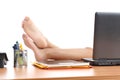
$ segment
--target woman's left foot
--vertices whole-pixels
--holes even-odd
[[[35,45],[33,41],[28,35],[24,34],[23,35],[23,39],[26,46],[28,47],[34,52],[36,60],[39,61],[45,61],[47,59],[47,55],[45,54],[44,49],[40,49]]]
[[[39,48],[44,48],[48,47],[48,46],[47,42],[45,38],[39,30],[32,21],[29,17],[25,17],[24,21],[23,19],[22,27],[24,31],[35,43]]]

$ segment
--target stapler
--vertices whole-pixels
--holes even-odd
[[[8,60],[7,54],[4,52],[0,52],[0,68],[4,68],[4,65],[6,65]]]

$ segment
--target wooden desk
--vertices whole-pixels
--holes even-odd
[[[41,69],[38,68],[33,66],[31,64],[27,67],[22,68],[18,68],[8,67],[8,66],[5,68],[1,68],[0,71],[0,80],[7,79],[17,79],[15,80],[21,79],[26,80],[24,79],[33,80],[31,79],[36,80],[36,79],[43,80],[120,80],[120,66],[103,66],[99,67],[101,66],[98,67],[96,66],[92,68],[88,69],[51,69],[47,70]]]

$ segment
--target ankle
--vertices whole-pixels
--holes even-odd
[[[43,48],[45,49],[41,49],[43,50],[43,54],[45,54],[47,60],[48,59],[52,59],[53,58],[52,54],[54,54],[54,53],[53,49],[49,48]]]

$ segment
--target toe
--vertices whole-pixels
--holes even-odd
[[[30,20],[31,19],[27,16],[23,19],[26,21]]]

